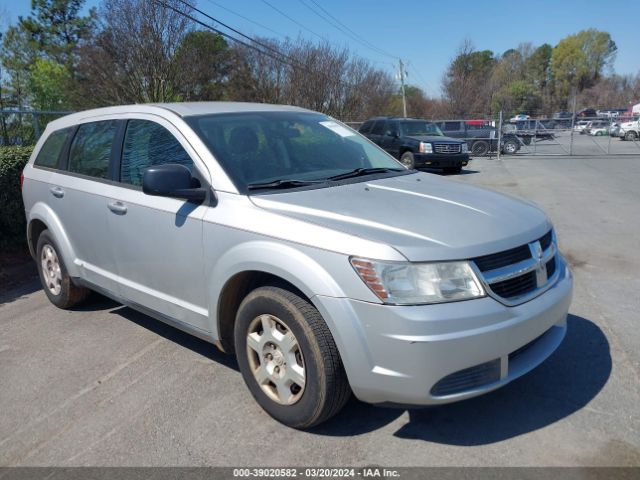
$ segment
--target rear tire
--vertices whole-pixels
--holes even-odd
[[[474,142],[471,147],[471,151],[472,155],[478,156],[482,156],[486,155],[489,151],[490,145],[489,147],[489,143],[483,140],[479,140]]]
[[[414,169],[415,167],[415,161],[413,153],[409,151],[403,153],[400,159],[400,162],[408,169]]]
[[[504,142],[503,147],[503,151],[505,154],[509,154],[509,155],[517,153],[519,149],[519,145],[517,141],[513,139],[509,139]]]
[[[258,288],[250,293],[242,302],[237,313],[234,331],[235,348],[239,367],[248,388],[260,406],[273,418],[288,426],[300,429],[309,428],[325,421],[340,411],[350,397],[351,392],[338,350],[329,329],[319,313],[308,301],[289,291],[278,287],[267,286]]]
[[[637,133],[633,131],[626,132],[624,139],[628,141],[636,141],[636,140],[638,137]]]
[[[38,238],[36,250],[37,256],[37,265],[40,278],[45,294],[54,305],[62,309],[68,309],[84,301],[90,293],[89,289],[76,286],[69,275],[60,255],[59,250],[52,236],[48,230],[44,230]]]

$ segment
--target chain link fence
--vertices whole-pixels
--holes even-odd
[[[494,118],[436,119],[427,119],[437,124],[445,136],[467,141],[472,156],[531,155],[583,156],[598,155],[640,155],[640,116],[611,116],[603,115],[587,116],[565,112],[557,118],[550,118],[539,115],[534,116],[520,115],[510,118],[504,118],[501,112]],[[347,122],[348,125],[357,130],[363,122]]]
[[[0,145],[4,146],[19,145],[26,146],[35,144],[49,122],[62,116],[72,113],[67,111],[41,111],[17,109],[4,109],[0,111]]]

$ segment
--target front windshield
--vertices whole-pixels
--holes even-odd
[[[400,126],[403,136],[443,136],[443,134],[439,127],[433,123],[425,121],[420,121],[414,120],[412,121],[406,121],[400,122]]]
[[[250,112],[194,116],[186,120],[204,142],[241,192],[246,192],[257,185],[273,182],[293,181],[300,182],[322,182],[332,177],[359,169],[377,168],[394,170],[398,174],[407,173],[406,169],[392,157],[356,132],[322,114],[306,112]]]

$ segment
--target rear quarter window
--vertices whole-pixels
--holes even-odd
[[[49,136],[45,141],[38,154],[34,162],[34,165],[43,167],[58,168],[61,154],[72,130],[70,128],[53,132]]]

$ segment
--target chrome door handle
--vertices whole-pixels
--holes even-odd
[[[121,215],[126,214],[127,210],[127,209],[126,205],[119,201],[115,201],[108,204],[108,208],[113,212]]]
[[[50,192],[53,193],[51,194],[57,198],[62,198],[64,195],[64,191],[62,188],[55,186],[50,188]]]

